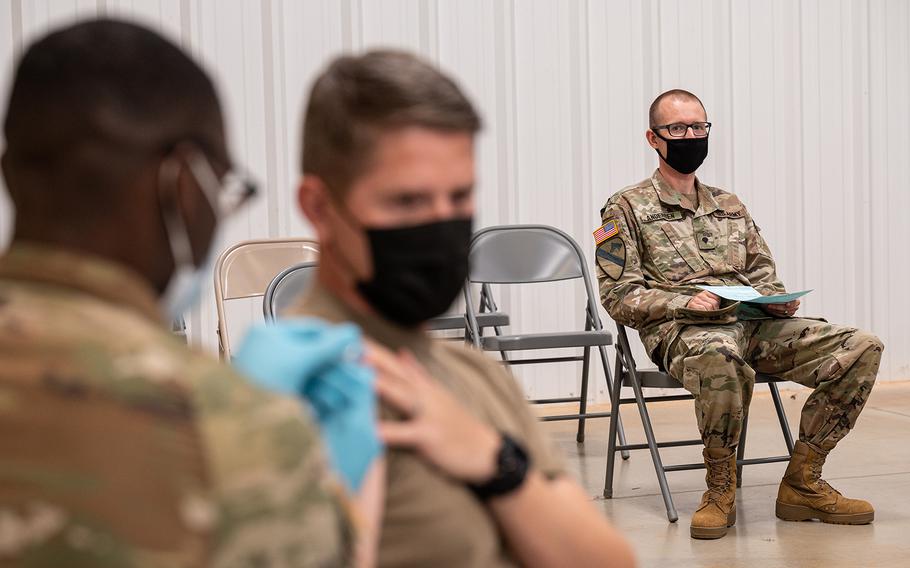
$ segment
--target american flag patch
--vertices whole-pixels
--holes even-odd
[[[593,232],[595,243],[595,245],[599,245],[608,239],[619,234],[619,225],[617,220],[610,220]]]

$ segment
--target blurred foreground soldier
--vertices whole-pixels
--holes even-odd
[[[429,338],[421,324],[447,310],[465,282],[474,208],[474,141],[481,119],[456,84],[433,67],[405,53],[373,52],[360,56],[337,58],[317,80],[310,94],[303,134],[303,178],[299,192],[300,204],[319,236],[321,253],[317,283],[300,301],[295,312],[335,322],[354,322],[386,349],[375,351],[373,363],[382,371],[376,386],[383,401],[381,432],[388,445],[385,504],[378,557],[380,566],[434,567],[575,566],[627,567],[634,563],[628,546],[591,503],[591,499],[570,476],[531,414],[517,384],[498,364],[467,347]]]
[[[721,538],[735,522],[735,451],[752,394],[756,371],[814,388],[802,411],[799,438],[778,492],[776,516],[793,521],[815,519],[836,524],[864,524],[873,521],[874,511],[868,502],[844,497],[820,477],[826,456],[853,426],[868,397],[876,377],[883,346],[879,339],[865,332],[812,319],[794,318],[800,300],[745,311],[739,303],[731,303],[697,286],[751,286],[765,296],[785,293],[770,251],[743,203],[733,194],[702,184],[694,174],[707,155],[710,124],[700,100],[688,91],[676,90],[661,94],[651,105],[647,141],[659,154],[659,168],[651,177],[612,196],[602,211],[603,228],[596,232],[598,274],[602,303],[615,321],[638,330],[650,357],[694,395],[697,420],[703,438],[708,489],[691,521],[692,538]]]
[[[352,536],[347,507],[327,470],[317,433],[298,402],[261,391],[209,358],[193,353],[169,333],[166,324],[193,304],[200,284],[211,277],[205,266],[219,221],[253,192],[248,184],[231,185],[222,115],[212,82],[194,61],[155,33],[128,23],[95,20],[54,32],[29,47],[17,67],[5,123],[4,178],[17,212],[13,242],[0,264],[0,566],[32,567],[129,566],[345,566],[351,563]]]

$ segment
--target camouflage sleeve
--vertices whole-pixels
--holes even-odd
[[[785,287],[776,274],[776,265],[769,247],[761,235],[760,230],[747,211],[745,216],[746,224],[746,259],[745,274],[753,287],[764,295],[786,293]]]
[[[621,198],[613,197],[602,212],[602,219],[605,228],[611,221],[616,222],[616,234],[599,244],[596,251],[596,272],[599,283],[601,302],[613,320],[622,325],[640,329],[671,319],[675,310],[687,304],[691,296],[653,288],[646,281],[641,270],[640,243],[629,204]]]
[[[246,566],[255,559],[258,566],[347,566],[351,562],[354,538],[350,506],[339,483],[330,472],[316,427],[299,401],[262,391],[231,372],[223,370],[208,375],[201,383],[199,393],[200,426],[207,451],[218,528],[214,548],[214,564],[218,566]]]

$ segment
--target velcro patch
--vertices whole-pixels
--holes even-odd
[[[698,245],[700,250],[712,250],[716,248],[716,240],[714,235],[708,232],[704,231],[698,233],[697,236]]]
[[[622,276],[626,262],[626,248],[623,239],[618,236],[614,236],[597,247],[596,254],[597,262],[601,269],[613,280],[617,280]]]
[[[648,223],[660,220],[669,221],[681,220],[684,216],[681,211],[664,211],[662,212],[643,215],[642,222]]]
[[[617,219],[612,219],[605,222],[603,225],[593,232],[595,243],[595,245],[599,245],[605,241],[619,234],[619,223]]]

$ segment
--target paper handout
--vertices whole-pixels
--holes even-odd
[[[807,294],[812,291],[811,289],[793,293],[765,296],[750,286],[697,286],[700,288],[710,292],[724,299],[746,303],[757,304],[772,304],[787,303],[797,299]]]

